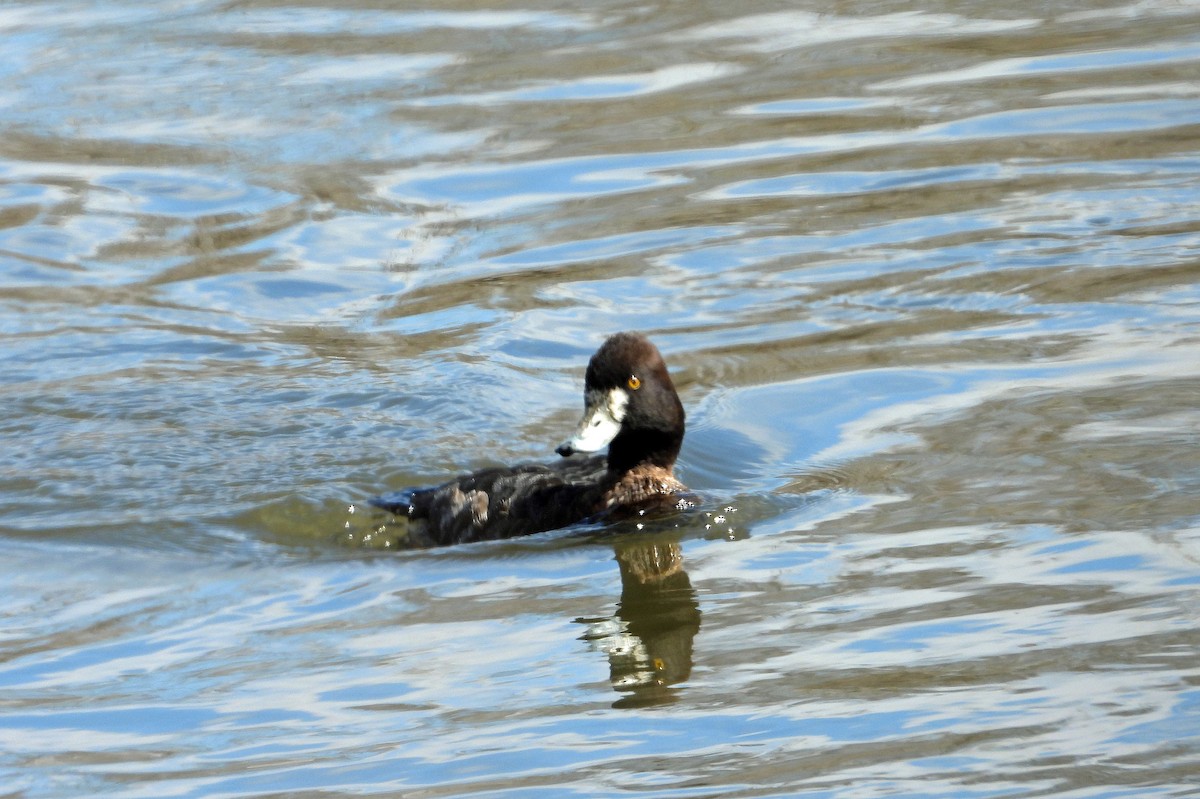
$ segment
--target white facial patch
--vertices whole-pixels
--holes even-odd
[[[585,411],[582,419],[574,434],[561,445],[559,449],[571,452],[595,452],[607,446],[616,436],[620,430],[629,396],[623,389],[615,388],[606,392],[600,391],[588,391],[585,395]]]

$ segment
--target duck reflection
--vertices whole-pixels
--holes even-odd
[[[675,691],[672,686],[686,680],[692,668],[693,640],[700,627],[700,611],[696,593],[683,566],[683,552],[677,541],[622,539],[613,545],[620,572],[622,591],[616,615],[605,619],[580,619],[590,627],[581,638],[608,656],[612,688],[623,695],[613,707],[638,707],[667,703],[674,699]]]

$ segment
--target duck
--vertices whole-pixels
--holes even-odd
[[[530,535],[580,523],[613,520],[692,507],[694,503],[686,487],[674,476],[674,467],[684,439],[686,414],[661,353],[645,335],[633,331],[610,335],[589,360],[585,376],[583,416],[574,431],[556,449],[561,461],[490,468],[456,477],[439,485],[390,493],[370,500],[376,506],[408,520],[411,529],[434,545],[449,545]]]

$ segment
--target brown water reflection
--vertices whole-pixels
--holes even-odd
[[[579,619],[590,628],[582,637],[607,656],[613,689],[625,695],[613,705],[626,708],[651,706],[671,702],[676,694],[671,687],[687,680],[692,670],[693,641],[700,628],[701,614],[697,595],[684,568],[682,548],[678,541],[640,540],[634,538],[613,543],[621,578],[621,593],[616,615],[602,619]]]

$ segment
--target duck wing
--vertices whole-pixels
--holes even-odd
[[[602,456],[587,458],[569,458],[550,465],[536,464],[491,468],[460,476],[438,486],[396,492],[372,499],[372,504],[421,523],[422,532],[433,542],[440,545],[513,537],[554,529],[585,520],[597,512],[604,491],[605,461]]]

